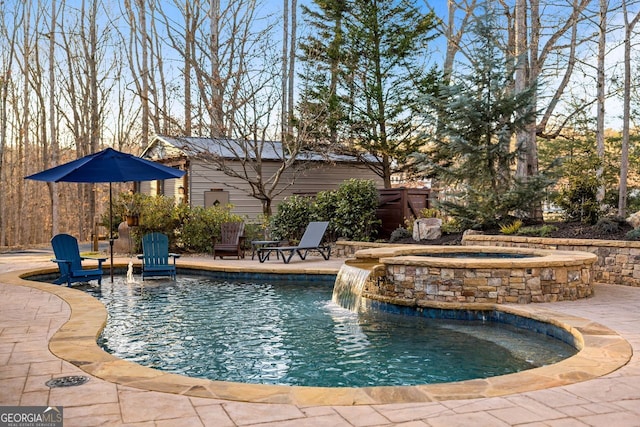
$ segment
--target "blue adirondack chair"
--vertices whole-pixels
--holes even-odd
[[[157,232],[153,232],[144,235],[142,239],[143,254],[137,257],[142,260],[142,278],[157,276],[168,276],[175,281],[176,271],[176,260],[180,255],[173,253],[169,253],[168,237],[164,234]],[[169,263],[169,257],[173,257],[173,263]]]
[[[80,256],[78,242],[76,238],[68,234],[58,234],[51,239],[51,242],[55,258],[51,260],[57,263],[60,271],[60,278],[53,283],[60,284],[66,283],[68,287],[75,282],[87,282],[91,280],[97,280],[100,285],[103,273],[102,264],[107,258],[89,257],[84,257]],[[98,262],[97,268],[89,269],[83,269],[82,260],[94,260]]]

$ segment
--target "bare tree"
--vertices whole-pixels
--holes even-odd
[[[58,152],[59,148],[57,134],[56,105],[55,101],[56,93],[55,77],[56,79],[55,66],[56,40],[57,22],[57,4],[56,0],[52,0],[51,5],[51,15],[49,37],[49,130],[50,146],[49,150],[50,154],[50,164],[54,165],[58,165]],[[51,207],[52,235],[59,234],[59,200],[56,183],[51,183],[50,187]]]
[[[283,5],[283,31],[282,54],[282,97],[281,120],[281,138],[283,142],[287,142],[292,138],[293,128],[294,86],[296,50],[297,12],[297,0],[284,0]]]
[[[281,137],[282,141],[286,141],[291,132],[289,113],[288,96],[288,77],[289,70],[288,65],[289,55],[288,46],[290,41],[289,22],[289,10],[290,0],[283,0],[283,11],[282,62],[282,73],[281,88],[282,96],[281,121]]]
[[[75,157],[80,157],[97,151],[101,148],[103,131],[106,122],[105,115],[111,111],[107,106],[114,81],[110,74],[113,69],[113,59],[108,56],[109,51],[104,47],[110,44],[112,31],[109,23],[100,26],[98,19],[103,3],[99,0],[83,2],[80,9],[70,9],[64,3],[60,10],[61,19],[59,24],[61,51],[65,56],[60,65],[63,69],[59,72],[60,78],[57,99],[60,122],[69,138],[71,145],[75,147]],[[80,210],[80,221],[76,221],[80,240],[88,237],[96,218],[98,189],[92,184],[81,184],[77,186],[78,191],[76,203]]]
[[[620,175],[619,198],[618,215],[624,217],[627,209],[627,181],[629,158],[630,119],[631,81],[631,58],[632,36],[634,29],[640,18],[640,11],[636,12],[635,16],[631,17],[628,8],[628,0],[622,0],[623,15],[624,21],[624,72],[623,95],[623,128]]]
[[[166,27],[170,46],[184,62],[183,75],[185,98],[185,121],[190,120],[194,109],[205,112],[197,122],[183,128],[213,138],[216,147],[206,144],[194,148],[212,167],[249,184],[249,194],[262,202],[265,214],[271,214],[271,201],[292,183],[282,181],[283,176],[294,176],[300,163],[295,160],[302,144],[301,137],[290,130],[290,113],[286,105],[292,102],[295,52],[295,13],[288,9],[286,35],[280,45],[274,33],[276,28],[271,16],[264,17],[256,14],[262,5],[254,0],[242,0],[221,5],[218,0],[211,0],[205,4],[195,2],[192,9],[184,2],[175,1],[175,5],[182,16],[160,11]],[[275,166],[271,162],[268,168],[263,160],[263,154],[278,151],[279,160]],[[197,87],[197,98],[187,89],[193,76]],[[232,156],[234,162],[229,162],[227,156],[220,155],[220,150]],[[283,144],[271,142],[282,136]],[[235,161],[241,164],[239,168],[232,167]]]
[[[563,10],[559,5],[546,5],[541,9],[540,0],[516,0],[513,15],[505,1],[500,0],[508,17],[514,15],[514,27],[509,27],[509,31],[514,33],[507,38],[516,44],[512,50],[515,54],[518,65],[515,77],[515,91],[521,91],[538,84],[545,74],[548,61],[559,58],[558,52],[564,52],[565,58],[564,74],[555,88],[545,87],[548,98],[542,106],[538,91],[534,92],[533,105],[542,112],[537,123],[533,122],[525,129],[517,133],[517,145],[521,151],[517,164],[516,173],[522,180],[538,174],[537,136],[554,138],[557,134],[550,135],[547,126],[571,80],[577,59],[576,49],[579,44],[579,26],[583,18],[582,13],[590,3],[590,0],[573,0],[571,5],[566,6],[568,15],[562,14]],[[542,211],[540,205],[529,214],[534,218],[542,220]],[[541,11],[550,11],[543,17]],[[556,130],[559,133],[563,126],[559,126]]]
[[[0,193],[6,197],[0,197],[0,246],[6,246],[7,242],[7,231],[8,225],[7,210],[8,192],[5,183],[9,183],[9,177],[5,169],[5,149],[7,145],[8,119],[8,115],[10,88],[12,84],[12,71],[17,39],[17,32],[20,27],[20,18],[15,8],[11,11],[6,9],[10,6],[4,2],[0,4],[0,34],[1,41],[0,45],[4,47],[0,50],[1,54],[0,61],[0,132]]]
[[[148,0],[125,0],[124,3],[126,19],[129,25],[127,52],[128,62],[135,87],[137,97],[141,105],[140,136],[140,147],[143,148],[147,146],[149,141],[149,125],[151,116],[150,112],[151,104],[150,84],[151,75],[149,63],[150,59],[150,39],[148,34],[147,11]]]
[[[460,48],[460,44],[465,31],[468,26],[477,6],[477,0],[465,0],[461,1],[451,0],[447,0],[447,21],[442,20],[438,23],[440,30],[445,37],[446,41],[446,50],[443,65],[443,75],[448,81],[453,70],[455,57]],[[459,23],[456,27],[456,18],[460,10],[463,16],[459,19]]]
[[[25,157],[26,153],[30,152],[30,144],[31,136],[29,125],[31,108],[30,104],[31,94],[30,88],[31,64],[33,45],[31,38],[31,16],[32,8],[29,1],[23,9],[23,40],[20,53],[22,61],[20,64],[23,79],[22,86],[22,114],[20,126],[21,130],[21,137],[18,141],[17,154],[17,160],[19,164],[18,170],[21,176],[25,176],[27,171]],[[25,200],[25,184],[22,180],[17,189],[16,205],[19,211],[26,211]],[[15,237],[17,241],[23,241],[23,227],[27,226],[26,222],[22,222],[17,228]]]
[[[601,181],[604,171],[605,143],[605,86],[606,82],[605,73],[606,41],[607,29],[607,12],[609,8],[609,0],[600,0],[599,20],[598,31],[599,35],[598,42],[597,69],[597,112],[596,139],[597,153],[602,163],[595,174],[601,183],[598,189],[597,195],[597,199],[601,204],[604,199],[605,195],[605,184]]]

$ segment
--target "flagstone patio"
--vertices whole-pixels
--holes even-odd
[[[393,403],[355,405],[342,403],[335,389],[307,390],[308,399],[288,397],[269,399],[269,403],[256,403],[260,397],[246,395],[252,403],[213,397],[202,398],[195,393],[189,395],[162,391],[147,389],[140,382],[134,387],[122,380],[112,380],[122,374],[115,373],[109,382],[92,375],[87,383],[76,387],[50,388],[44,383],[53,378],[71,375],[88,375],[78,360],[65,361],[55,356],[50,349],[50,341],[83,307],[37,287],[27,286],[18,276],[21,271],[51,267],[48,254],[39,252],[0,255],[0,405],[37,405],[64,406],[64,426],[122,425],[137,426],[386,426],[394,425],[409,426],[640,426],[640,331],[640,288],[597,284],[594,297],[583,300],[530,305],[532,310],[551,310],[569,318],[583,318],[585,324],[599,323],[616,332],[630,344],[633,354],[627,364],[605,375],[591,378],[588,372],[597,372],[608,360],[586,357],[581,360],[585,378],[569,378],[566,385],[556,386],[560,382],[539,380],[538,387],[523,387],[523,383],[537,382],[525,374],[526,381],[503,381],[503,389],[491,395],[493,387],[483,387],[486,397],[478,398],[476,393],[465,394],[461,388],[441,386],[440,392],[418,402],[403,386],[386,389]],[[261,264],[247,260],[214,261],[209,258],[193,258],[188,261],[235,271],[263,269],[321,272],[337,271],[343,260],[326,261],[318,258],[285,264],[274,261]],[[55,353],[60,355],[60,347],[64,347],[64,336],[57,335]],[[624,348],[616,346],[611,359],[624,357]],[[87,331],[86,340],[95,340],[95,331]],[[108,369],[116,371],[120,362],[113,361]],[[567,380],[559,369],[556,378]],[[74,330],[74,336],[82,335],[82,329]],[[604,334],[599,337],[606,341],[611,337]],[[318,393],[326,393],[325,397],[318,397]],[[250,390],[240,385],[239,390]],[[237,398],[231,389],[231,398]]]

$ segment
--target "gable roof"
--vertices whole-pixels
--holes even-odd
[[[253,156],[259,151],[262,160],[273,161],[280,161],[291,156],[283,152],[282,142],[276,141],[248,141],[241,143],[236,140],[228,139],[193,137],[172,137],[157,135],[145,149],[140,157],[156,160],[178,157],[197,157],[203,155],[213,155],[228,159],[244,158],[245,154]],[[300,152],[296,157],[299,161],[358,163],[360,162],[356,156],[331,153],[324,153],[308,150]]]

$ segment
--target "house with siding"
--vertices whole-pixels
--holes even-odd
[[[262,202],[251,195],[251,188],[247,180],[236,176],[231,176],[228,172],[239,175],[257,173],[252,168],[258,160],[263,178],[268,180],[287,159],[294,164],[282,174],[277,192],[272,201],[272,211],[275,212],[279,203],[286,197],[296,194],[314,194],[320,191],[337,189],[342,182],[351,178],[373,180],[379,188],[383,186],[382,180],[364,164],[352,156],[305,151],[293,159],[288,159],[283,153],[281,142],[259,142],[259,150],[247,150],[247,144],[225,139],[155,136],[140,157],[187,171],[183,178],[163,181],[151,181],[138,183],[138,191],[147,194],[174,197],[178,202],[187,203],[191,206],[232,205],[234,213],[245,216],[250,220],[256,220],[263,211]]]

